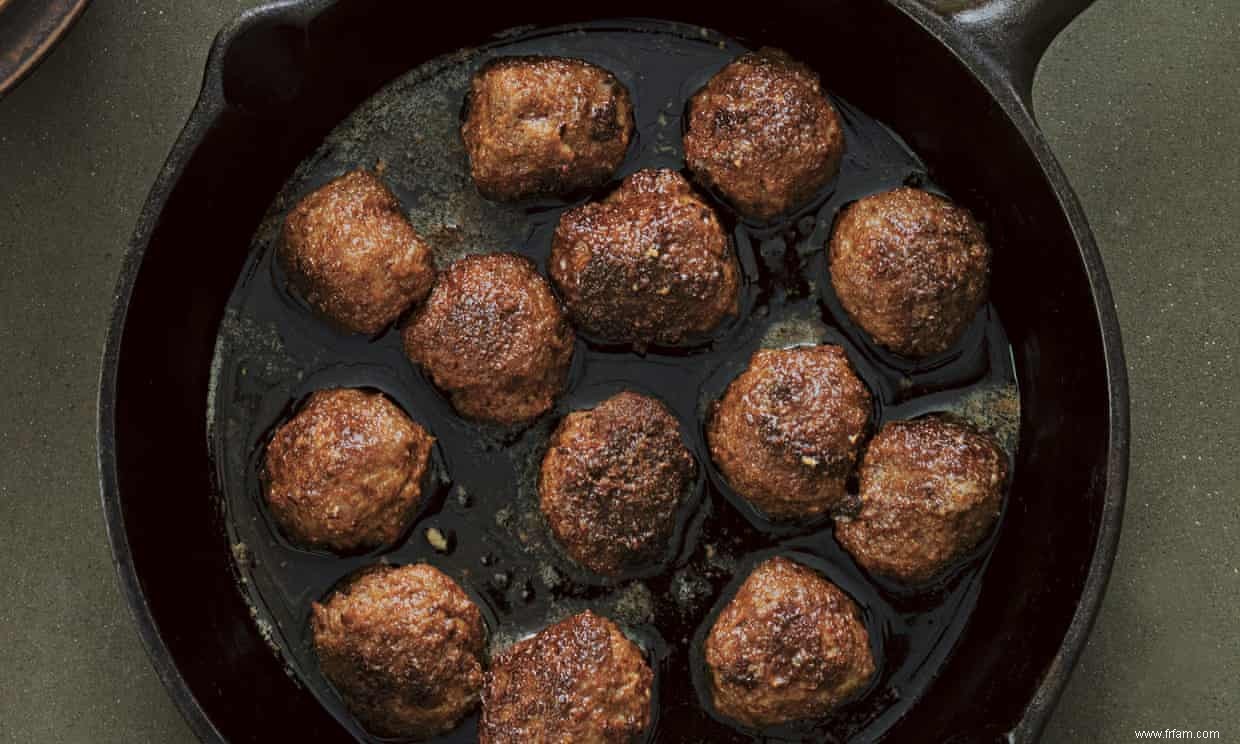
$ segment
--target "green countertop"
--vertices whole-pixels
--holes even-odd
[[[1221,730],[1223,741],[1240,741],[1240,414],[1240,249],[1240,2],[1230,0],[1101,0],[1056,41],[1038,75],[1034,107],[1090,218],[1107,264],[1125,336],[1132,390],[1133,450],[1128,506],[1116,569],[1094,634],[1046,736],[1046,742],[1130,742],[1135,728]],[[0,106],[0,475],[0,585],[8,591],[0,606],[0,742],[189,742],[193,740],[145,656],[119,593],[105,538],[98,491],[94,437],[97,370],[116,275],[139,208],[193,102],[214,30],[253,0],[97,0],[62,46]]]

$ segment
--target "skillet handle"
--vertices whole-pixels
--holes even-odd
[[[1009,83],[1022,102],[1031,110],[1032,89],[1036,69],[1046,50],[1054,39],[1071,21],[1091,4],[1094,0],[920,0],[955,27],[961,35],[975,44],[986,62]]]

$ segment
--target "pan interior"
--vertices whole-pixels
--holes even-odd
[[[998,434],[1014,460],[1020,417],[1013,352],[996,306],[983,307],[965,338],[949,353],[917,366],[878,349],[844,316],[827,277],[824,245],[839,208],[862,196],[908,183],[943,192],[936,174],[894,131],[842,98],[834,101],[844,120],[848,148],[840,178],[809,206],[775,226],[727,218],[745,277],[741,314],[703,345],[688,351],[663,349],[641,355],[580,340],[569,388],[551,415],[517,433],[466,423],[404,358],[396,330],[370,340],[336,332],[290,295],[273,253],[284,215],[300,197],[351,168],[381,169],[418,231],[432,243],[441,268],[465,253],[513,250],[531,257],[544,272],[552,231],[566,203],[514,207],[486,202],[472,188],[458,131],[461,102],[473,70],[492,57],[516,54],[556,54],[587,59],[615,72],[634,95],[638,134],[618,178],[645,167],[683,168],[680,136],[685,102],[712,74],[746,48],[740,42],[701,27],[643,21],[593,24],[523,33],[421,65],[382,89],[341,122],[285,183],[263,220],[223,315],[212,365],[207,417],[219,502],[238,587],[271,650],[353,738],[368,740],[316,668],[308,634],[309,606],[352,572],[372,562],[432,562],[457,580],[475,597],[489,621],[492,651],[588,605],[617,619],[646,651],[657,669],[655,741],[749,741],[714,714],[702,687],[701,643],[706,628],[754,563],[773,554],[789,554],[816,567],[864,606],[882,672],[867,696],[827,722],[781,733],[827,741],[877,741],[917,703],[950,658],[974,611],[995,540],[986,543],[938,584],[920,593],[904,592],[865,575],[835,543],[829,523],[792,531],[771,525],[746,508],[712,468],[702,432],[707,409],[758,348],[824,342],[842,344],[875,397],[875,423],[941,411],[952,412]],[[345,558],[298,550],[282,539],[263,507],[259,479],[263,448],[273,429],[312,391],[336,385],[380,389],[437,437],[438,488],[411,531],[394,550]],[[704,472],[693,504],[681,514],[675,555],[661,574],[610,583],[582,573],[557,551],[538,515],[535,475],[551,429],[565,412],[593,405],[622,388],[652,394],[669,404]],[[476,720],[470,719],[443,741],[474,741]],[[449,537],[449,549],[436,549],[425,536],[430,527]]]

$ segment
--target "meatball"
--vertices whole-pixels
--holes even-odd
[[[266,499],[276,523],[291,541],[305,548],[323,548],[345,553],[390,546],[406,531],[420,506],[434,438],[382,394],[354,389],[331,389],[314,392],[296,415],[278,428],[266,450],[264,480]]]
[[[644,170],[627,177],[618,189],[602,201],[586,204],[564,213],[555,232],[550,259],[550,274],[576,326],[590,334],[613,342],[631,343],[641,349],[650,344],[673,345],[716,328],[724,317],[737,312],[741,276],[728,236],[714,213],[679,173],[669,170]]]
[[[846,498],[846,481],[857,460],[871,412],[871,394],[852,369],[843,348],[825,345],[758,351],[752,357],[748,368],[732,382],[716,406],[706,429],[711,456],[733,490],[773,520],[809,520],[841,505]]]
[[[479,609],[455,581],[428,564],[400,566],[376,566],[362,572],[332,594],[325,602],[312,604],[311,631],[320,669],[367,731],[380,736],[426,739],[450,730],[476,706],[484,679],[482,664],[486,629]]]
[[[847,594],[815,571],[789,559],[778,557],[764,561],[748,576],[733,599],[723,608],[704,643],[710,689],[717,712],[751,728],[763,728],[800,720],[823,718],[862,693],[874,677],[876,669],[867,630],[858,607]]]
[[[565,385],[575,339],[555,295],[530,260],[510,253],[468,256],[456,262],[443,273],[425,305],[412,317],[403,334],[405,350],[412,361],[420,365],[438,388],[448,395],[459,414],[469,418],[509,425],[532,420],[548,410]]]
[[[543,196],[565,195],[602,185],[611,178],[624,159],[633,133],[633,112],[629,92],[609,71],[581,60],[543,56],[502,57],[485,64],[473,77],[465,106],[465,116],[461,131],[473,179],[480,193],[490,199],[508,201]]]
[[[902,356],[917,358],[945,352],[964,332],[986,298],[991,251],[980,227],[968,211],[939,196],[915,188],[901,188],[860,199],[844,210],[835,225],[829,251],[831,281],[842,305],[852,320],[881,345]]]
[[[764,49],[743,55],[726,66],[690,99],[687,128],[684,140],[686,162],[697,179],[726,198],[742,215],[767,220],[802,205],[837,175],[846,143],[838,115],[828,100],[815,73],[779,49]]]
[[[525,744],[529,742],[580,742],[590,744],[634,744],[642,739],[651,723],[652,671],[641,651],[610,621],[587,610],[549,627],[534,636],[516,644],[494,658],[482,694],[482,714],[479,729],[479,744]]]
[[[569,413],[554,433],[541,466],[539,485],[541,510],[558,542],[575,561],[598,574],[614,576],[665,556],[673,533],[677,513],[697,471],[695,461],[682,441],[677,421],[659,400],[630,392],[618,393],[591,410]]]
[[[938,416],[908,421],[891,422],[883,426],[868,447],[860,471],[861,512],[855,518],[839,517],[835,528],[838,541],[868,571],[911,584],[926,582],[981,542],[990,532],[999,517],[1008,467],[1006,455],[994,439],[961,422]]]
[[[302,199],[286,218],[277,253],[294,289],[315,309],[348,331],[376,335],[409,307],[425,298],[436,278],[431,248],[415,231],[402,212],[400,202],[376,175],[359,169],[338,178]]]

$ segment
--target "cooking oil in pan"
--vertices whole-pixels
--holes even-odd
[[[645,649],[656,672],[654,741],[747,741],[754,738],[717,717],[704,693],[701,643],[715,615],[759,559],[782,553],[813,566],[852,595],[863,608],[881,670],[868,694],[827,721],[769,732],[767,739],[874,742],[913,704],[947,658],[970,616],[991,546],[989,541],[933,587],[912,593],[865,575],[834,541],[829,522],[791,528],[770,524],[735,496],[712,466],[702,432],[707,411],[758,348],[824,342],[842,344],[875,398],[875,423],[950,410],[996,433],[1013,454],[1019,410],[1009,344],[993,307],[984,307],[962,341],[942,356],[915,365],[875,347],[848,321],[830,287],[824,247],[838,209],[857,198],[906,183],[936,189],[924,165],[893,132],[838,99],[848,147],[839,178],[802,211],[774,225],[757,225],[727,217],[745,279],[740,315],[694,348],[634,352],[579,339],[568,390],[550,415],[516,432],[463,421],[404,357],[396,330],[371,339],[338,333],[290,295],[272,252],[283,216],[300,197],[352,168],[377,168],[401,199],[415,227],[432,243],[440,267],[469,252],[512,250],[531,257],[544,271],[555,221],[568,205],[556,201],[521,207],[486,202],[473,190],[458,133],[460,105],[472,73],[490,57],[515,54],[554,54],[584,58],[614,72],[634,94],[636,138],[617,178],[650,167],[682,168],[681,116],[690,95],[745,47],[711,32],[669,23],[613,23],[529,33],[430,62],[390,84],[345,120],[287,182],[254,239],[251,256],[231,298],[217,343],[210,422],[221,504],[237,564],[238,583],[261,627],[289,669],[358,740],[370,741],[317,670],[307,628],[310,606],[353,572],[375,562],[431,562],[459,581],[484,610],[493,651],[587,606],[613,618]],[[299,550],[283,539],[263,506],[259,477],[264,446],[274,428],[312,391],[333,385],[380,389],[437,437],[431,495],[403,541],[389,551],[345,557]],[[674,545],[660,567],[618,580],[605,580],[578,569],[559,552],[537,510],[536,472],[552,428],[565,412],[590,406],[625,388],[656,395],[678,416],[684,439],[700,463],[700,480],[680,517]],[[446,742],[476,741],[476,715],[442,738]]]

